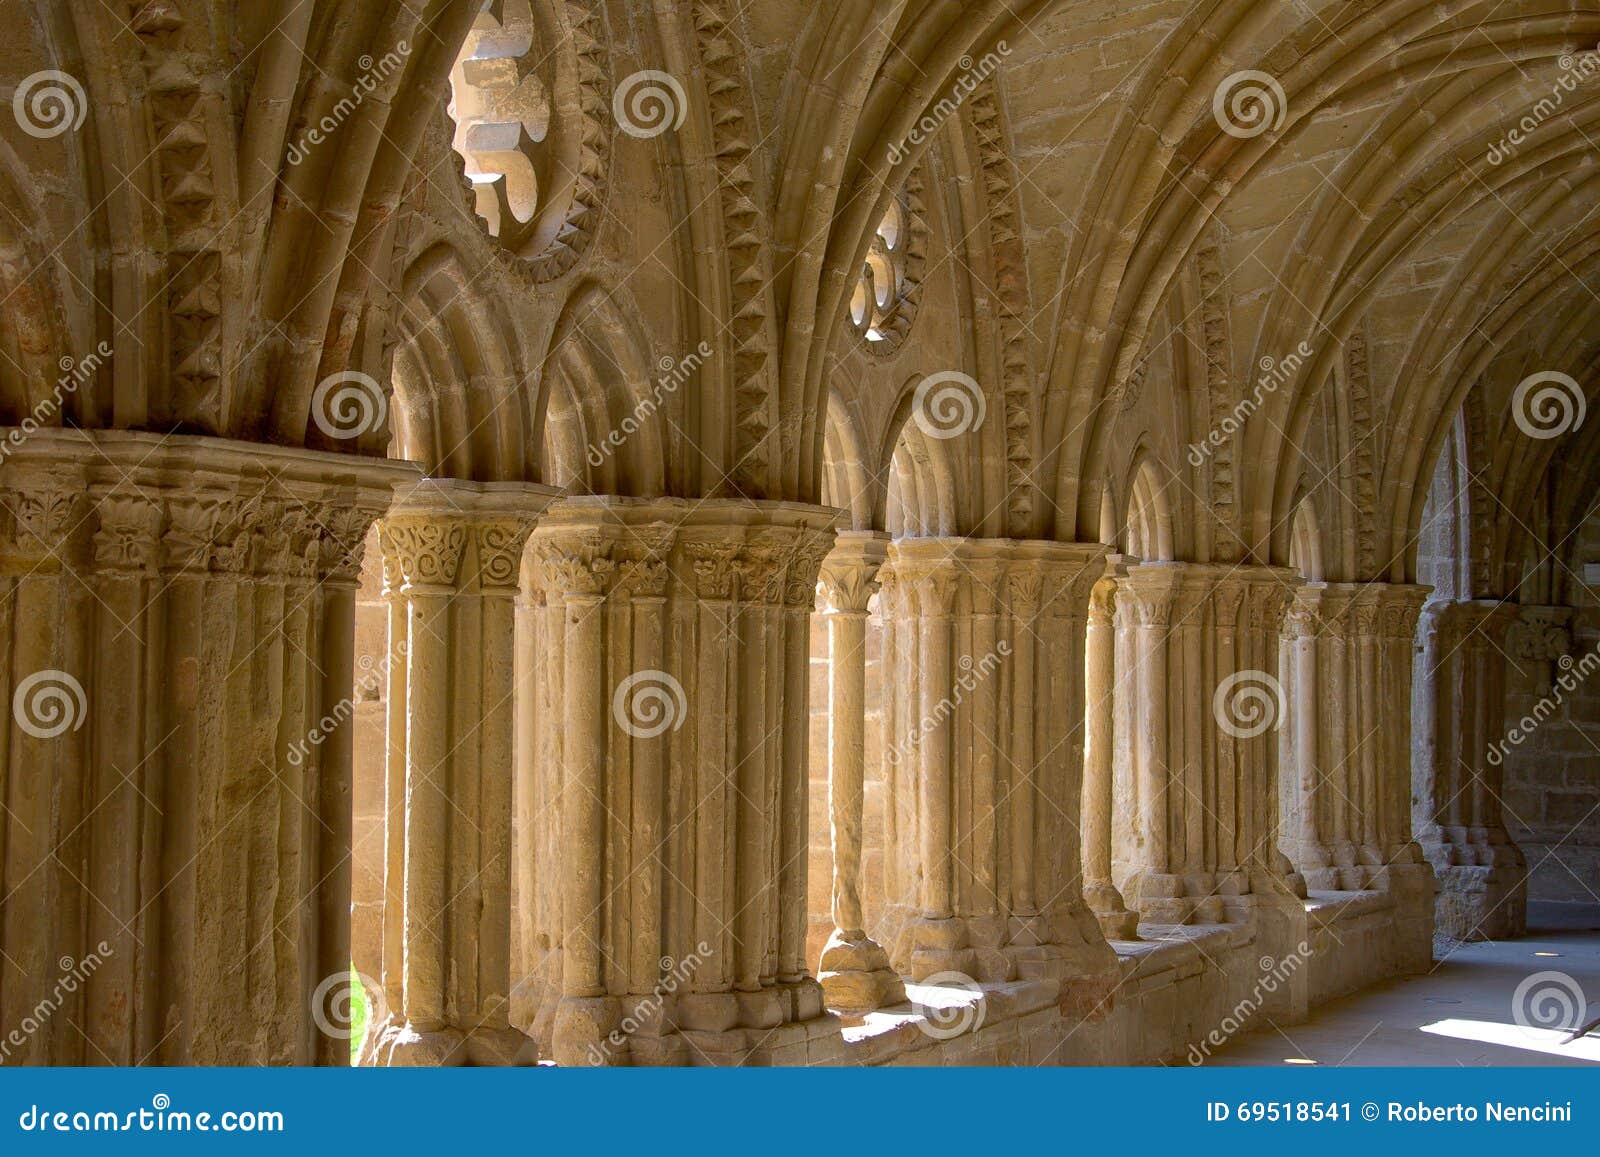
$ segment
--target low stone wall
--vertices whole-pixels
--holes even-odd
[[[1201,1064],[1235,1036],[1287,1023],[1279,1009],[1286,999],[1304,1009],[1405,971],[1395,905],[1387,893],[1320,893],[1305,904],[1310,953],[1266,956],[1251,924],[1140,927],[1141,940],[1112,942],[1118,954],[1118,977],[1092,989],[1043,980],[984,986],[980,991],[907,984],[909,1004],[873,1013],[844,1028],[838,1038],[820,1024],[787,1028],[797,1039],[774,1041],[764,1060],[773,1064],[916,1065],[985,1066]]]

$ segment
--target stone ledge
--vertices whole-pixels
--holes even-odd
[[[1323,926],[1363,915],[1393,909],[1393,901],[1390,893],[1374,890],[1352,891],[1328,891],[1312,890],[1305,906],[1308,917],[1315,924]]]

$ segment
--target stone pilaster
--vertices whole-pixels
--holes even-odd
[[[1277,729],[1285,710],[1284,695],[1276,677],[1280,623],[1294,584],[1286,570],[1158,562],[1133,566],[1118,583],[1116,620],[1129,670],[1118,670],[1118,683],[1131,692],[1130,744],[1118,754],[1127,762],[1115,775],[1128,802],[1119,829],[1115,867],[1129,902],[1150,923],[1241,921],[1264,905],[1291,908],[1305,886],[1278,849]]]
[[[890,791],[890,897],[901,909],[905,931],[891,954],[916,979],[956,971],[989,983],[1020,977],[1099,978],[1113,966],[1113,956],[1084,900],[1079,836],[1084,732],[1083,652],[1090,590],[1104,570],[1102,546],[1002,540],[928,539],[891,543],[885,595],[887,684],[885,753]]]
[[[522,901],[539,925],[524,941],[545,957],[519,963],[537,973],[522,1001],[544,1054],[564,1064],[748,1063],[771,1057],[826,1028],[821,987],[804,969],[808,623],[819,566],[833,539],[831,511],[788,503],[571,498],[552,505],[529,540],[528,597],[538,604],[539,704],[532,742],[546,754],[529,789],[535,808],[525,843],[534,862],[518,872],[538,890]]]
[[[1115,598],[1118,579],[1126,574],[1126,565],[1120,557],[1108,558],[1106,574],[1092,588],[1086,632],[1086,736],[1082,809],[1084,897],[1108,939],[1137,940],[1138,913],[1129,911],[1113,879],[1114,750],[1117,736],[1118,699],[1130,696],[1131,688],[1119,688],[1116,676]]]
[[[405,487],[379,526],[391,626],[389,654],[390,720],[386,838],[384,986],[392,1016],[377,1027],[371,1058],[378,1064],[505,1064],[532,1052],[527,1036],[509,1026],[509,1004],[516,655],[515,608],[524,542],[554,491],[527,485],[428,481]]]
[[[349,1064],[349,1045],[338,1005],[348,996],[354,592],[366,530],[388,504],[393,483],[415,472],[404,464],[183,436],[38,430],[13,447],[0,471],[0,625],[10,656],[0,728],[0,837],[6,882],[0,932],[7,973],[0,985],[0,1023],[19,1026],[43,1000],[68,995],[15,1059],[55,1064]]]
[[[1413,747],[1413,793],[1415,826],[1422,849],[1439,877],[1436,916],[1440,930],[1462,939],[1500,938],[1519,935],[1526,927],[1527,861],[1506,831],[1502,810],[1503,768],[1492,755],[1504,739],[1505,633],[1517,619],[1518,607],[1489,600],[1440,601],[1423,606],[1416,665],[1417,731]]]
[[[890,966],[887,952],[867,934],[860,887],[864,793],[866,667],[865,639],[869,600],[878,589],[876,576],[886,557],[888,537],[879,533],[843,531],[823,563],[820,582],[826,597],[825,619],[829,637],[829,800],[832,859],[832,915],[835,928],[821,954],[818,974],[830,1009],[858,1014],[906,999],[903,983]]]

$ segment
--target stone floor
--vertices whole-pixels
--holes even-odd
[[[1575,1066],[1600,1064],[1600,1037],[1594,1034],[1567,1045],[1566,1033],[1517,1023],[1513,1001],[1522,982],[1539,972],[1561,972],[1586,993],[1587,1021],[1600,1017],[1600,906],[1530,904],[1528,935],[1513,941],[1436,944],[1436,967],[1426,976],[1384,983],[1322,1007],[1306,1023],[1252,1032],[1216,1051],[1210,1065],[1281,1065],[1298,1064],[1385,1066]],[[1529,991],[1556,991],[1548,985],[1529,985]]]

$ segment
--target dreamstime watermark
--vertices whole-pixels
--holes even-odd
[[[712,947],[702,940],[696,944],[695,951],[678,960],[663,955],[657,964],[662,975],[651,991],[636,1002],[630,1011],[601,1042],[589,1044],[585,1060],[592,1067],[605,1066],[617,1050],[626,1046],[629,1038],[642,1029],[659,1023],[668,998],[674,995],[713,953]]]
[[[1260,409],[1265,399],[1294,378],[1306,360],[1314,355],[1315,349],[1303,340],[1291,354],[1279,360],[1265,355],[1258,364],[1261,372],[1249,397],[1241,399],[1223,419],[1209,432],[1204,440],[1190,445],[1188,457],[1191,466],[1198,467],[1230,438],[1241,429],[1252,415]]]
[[[687,699],[681,683],[668,672],[656,668],[634,672],[619,682],[612,698],[612,710],[616,723],[625,733],[636,738],[655,738],[669,729],[676,731],[681,728],[687,713]]]
[[[974,378],[962,372],[951,370],[931,374],[920,381],[913,395],[912,417],[924,434],[935,439],[945,440],[980,429],[986,416],[986,402],[982,389]]]
[[[1241,999],[1215,1028],[1214,1027],[1200,1043],[1191,1043],[1187,1058],[1191,1066],[1199,1066],[1217,1049],[1238,1033],[1266,1002],[1266,998],[1272,996],[1309,960],[1312,950],[1309,943],[1301,940],[1289,955],[1279,962],[1270,956],[1261,957],[1257,964],[1263,974],[1255,983],[1250,993]]]
[[[1576,978],[1564,972],[1551,970],[1530,974],[1517,985],[1512,997],[1512,1015],[1517,1025],[1535,1035],[1552,1031],[1576,1033],[1585,1026],[1588,1002],[1582,987]]]
[[[291,745],[287,754],[290,766],[299,767],[314,748],[319,747],[350,719],[357,702],[371,697],[378,687],[380,678],[386,678],[396,662],[404,660],[410,647],[406,641],[400,641],[381,663],[374,663],[371,655],[362,655],[357,665],[366,675],[356,681],[354,689],[359,697],[342,699],[309,730],[304,738]]]
[[[40,1030],[63,1005],[115,951],[106,941],[102,940],[96,945],[94,950],[80,960],[75,960],[70,956],[62,956],[57,963],[61,973],[50,993],[38,1001],[0,1041],[0,1062],[9,1059],[13,1050],[25,1047],[29,1039]]]
[[[319,382],[312,395],[311,406],[313,424],[328,437],[338,440],[347,440],[381,428],[387,417],[387,400],[383,389],[373,377],[360,371],[347,370],[330,374]]]
[[[349,94],[341,98],[330,111],[322,116],[288,147],[287,159],[290,166],[296,166],[303,161],[313,148],[326,142],[347,119],[378,89],[379,85],[401,67],[412,49],[407,40],[398,40],[395,48],[376,60],[369,54],[363,55],[356,61],[362,73],[351,87]]]
[[[992,51],[986,53],[975,61],[970,55],[961,57],[958,64],[962,72],[948,94],[944,96],[914,124],[901,141],[890,145],[886,157],[891,165],[899,165],[909,152],[933,137],[944,123],[957,114],[963,104],[981,84],[997,70],[1002,60],[1010,55],[1011,50],[1006,40],[1000,40]]]
[[[1548,440],[1578,429],[1586,418],[1586,398],[1583,390],[1573,377],[1558,371],[1543,371],[1528,376],[1514,390],[1511,403],[1513,419],[1519,429],[1530,438]]]
[[[1279,81],[1270,74],[1255,70],[1236,71],[1225,78],[1214,92],[1212,104],[1215,121],[1226,134],[1240,139],[1250,139],[1281,128],[1287,116],[1287,98]]]
[[[1241,739],[1254,738],[1279,725],[1286,712],[1286,700],[1284,688],[1276,677],[1260,669],[1247,669],[1230,674],[1221,681],[1214,692],[1212,708],[1217,724],[1229,736]]]
[[[383,989],[372,977],[352,969],[345,969],[324,978],[313,992],[310,1005],[313,1021],[323,1034],[334,1040],[350,1040],[356,1033],[354,1010],[358,985],[368,1003],[364,1031],[373,1031],[387,1020],[389,1014]]]
[[[58,368],[62,371],[50,395],[40,399],[26,416],[0,442],[0,462],[8,456],[29,437],[43,427],[48,420],[61,411],[65,398],[77,392],[84,383],[92,379],[113,351],[109,343],[102,341],[87,357],[77,360],[65,355],[58,361]]]
[[[982,1027],[987,1012],[981,984],[965,973],[950,971],[936,973],[919,982],[917,987],[924,991],[912,1002],[914,1011],[921,1019],[917,1025],[923,1033],[937,1040],[949,1040]],[[942,1000],[933,1004],[929,998],[928,989],[936,990]]]
[[[1511,727],[1504,738],[1490,746],[1486,760],[1493,766],[1501,766],[1510,751],[1525,742],[1539,727],[1556,713],[1564,702],[1564,694],[1574,692],[1591,674],[1600,669],[1600,644],[1575,661],[1571,655],[1561,655],[1556,663],[1562,672],[1554,679],[1551,691],[1535,703],[1532,709]]]
[[[37,71],[24,78],[15,89],[12,101],[14,118],[21,129],[30,136],[42,139],[52,138],[81,127],[87,115],[87,96],[80,82],[68,73],[53,69]]]
[[[87,697],[82,684],[70,673],[57,669],[44,669],[26,676],[16,686],[12,702],[14,720],[20,729],[36,739],[50,739],[81,728],[87,713]]]
[[[1566,96],[1574,91],[1582,84],[1600,72],[1600,48],[1573,54],[1564,54],[1558,59],[1562,74],[1552,87],[1548,96],[1542,98],[1503,136],[1488,148],[1487,159],[1491,166],[1497,166],[1511,157],[1536,129],[1556,114],[1564,105]]]
[[[669,73],[657,70],[640,70],[629,75],[617,85],[613,100],[613,113],[619,128],[628,135],[640,139],[649,139],[681,127],[687,115],[687,97],[681,81]]]
[[[970,655],[962,655],[958,663],[961,673],[957,676],[953,693],[941,699],[929,714],[921,719],[908,734],[886,750],[885,757],[891,766],[898,766],[901,760],[911,754],[924,737],[931,733],[954,713],[966,696],[999,667],[1001,660],[1011,655],[1012,647],[1008,641],[1000,640],[993,651],[987,653],[975,663]]]
[[[639,429],[644,421],[660,409],[666,398],[674,394],[713,354],[713,348],[703,340],[686,356],[677,359],[664,355],[657,364],[663,376],[658,377],[648,396],[636,403],[632,412],[602,439],[598,445],[592,444],[587,448],[586,459],[591,466],[598,467]]]
[[[33,1103],[18,1116],[18,1126],[23,1132],[58,1133],[121,1133],[260,1132],[283,1133],[286,1129],[284,1112],[273,1110],[225,1110],[221,1112],[176,1110],[171,1108],[172,1100],[167,1093],[155,1093],[149,1107],[120,1112],[103,1109],[85,1110],[56,1110]]]

